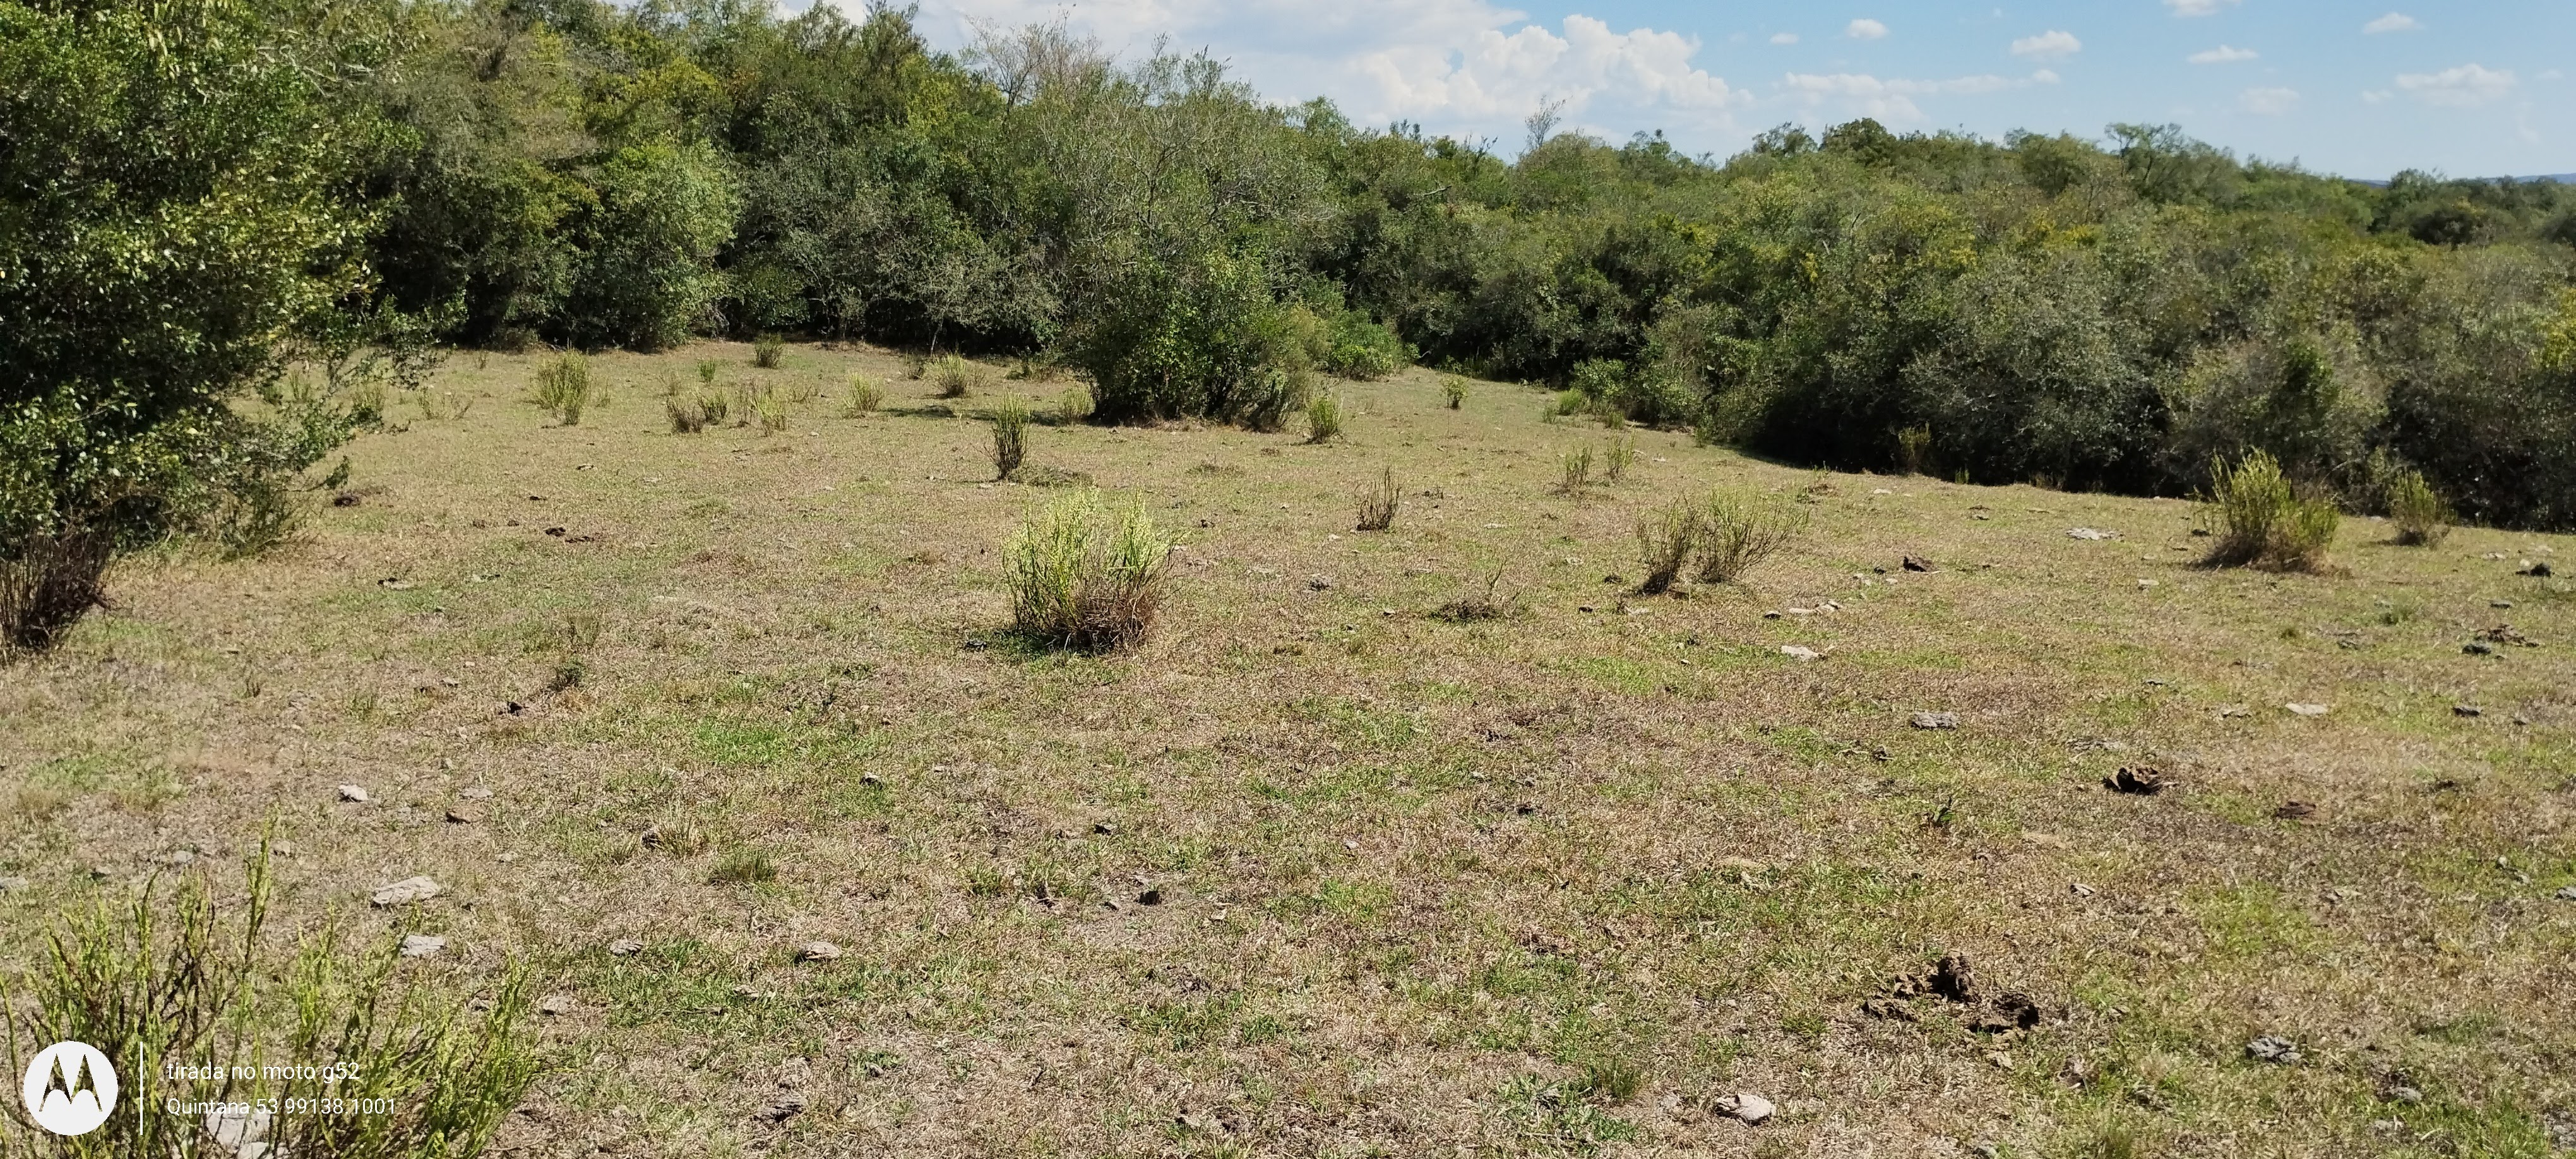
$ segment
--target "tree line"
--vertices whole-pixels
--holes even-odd
[[[1325,374],[1374,377],[1409,361],[1571,391],[1570,403],[1797,463],[2140,493],[2187,492],[2220,460],[2265,451],[2306,489],[2367,509],[2392,473],[2418,470],[2471,520],[2526,528],[2576,525],[2576,190],[2555,183],[2449,180],[2408,172],[2382,188],[2236,157],[2163,126],[2114,125],[2100,138],[1893,133],[1875,122],[1772,130],[1733,158],[1691,156],[1657,134],[1604,143],[1536,118],[1515,158],[1484,141],[1354,125],[1328,102],[1268,104],[1207,57],[1160,51],[1123,63],[1059,25],[987,32],[963,53],[933,52],[905,8],[781,13],[751,0],[167,0],[0,0],[0,617],[24,646],[94,602],[97,569],[113,551],[188,533],[255,550],[291,487],[448,345],[666,348],[701,335],[787,334],[1052,361],[1089,381],[1103,422],[1187,416],[1272,426]]]

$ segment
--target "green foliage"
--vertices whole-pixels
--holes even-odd
[[[1447,409],[1456,410],[1461,409],[1469,391],[1469,383],[1465,378],[1455,375],[1449,375],[1442,379],[1441,386],[1444,402]]]
[[[2301,498],[2279,463],[2268,452],[2256,451],[2231,467],[2223,460],[2212,462],[2209,485],[2201,500],[2201,521],[2216,539],[2207,561],[2215,566],[2259,566],[2282,570],[2318,570],[2339,526],[2340,514],[2331,502]]]
[[[1033,415],[1025,402],[1016,396],[1005,397],[992,413],[993,458],[997,480],[1008,480],[1019,469],[1025,459],[1027,434]]]
[[[562,310],[561,333],[579,346],[618,345],[649,350],[681,345],[717,302],[725,280],[710,264],[721,246],[732,236],[739,199],[722,157],[709,145],[653,143],[621,148],[596,168],[592,197],[569,225],[583,256]]]
[[[1306,402],[1306,415],[1309,433],[1307,441],[1311,443],[1324,443],[1340,437],[1344,430],[1344,411],[1338,396],[1330,391],[1320,391],[1313,394]]]
[[[712,390],[701,394],[696,404],[697,411],[704,416],[704,424],[720,426],[727,421],[733,409],[731,397],[724,390]]]
[[[1793,541],[1807,527],[1808,510],[1796,504],[1748,492],[1721,489],[1710,492],[1698,505],[1701,524],[1697,578],[1704,583],[1732,583]]]
[[[264,842],[228,915],[202,873],[192,873],[169,894],[145,885],[129,903],[68,914],[18,984],[5,986],[11,1055],[24,1058],[44,1044],[71,1038],[107,1053],[122,1079],[121,1102],[157,1108],[168,1102],[286,1105],[312,1099],[357,1100],[389,1109],[373,1114],[264,1114],[241,1121],[245,1143],[265,1143],[265,1153],[393,1159],[473,1155],[486,1147],[542,1069],[525,1023],[533,1005],[528,968],[514,961],[490,985],[481,1013],[468,1013],[459,994],[438,993],[400,966],[400,927],[372,952],[349,955],[330,928],[307,933],[291,953],[280,953],[263,934],[272,890]],[[116,1114],[92,1134],[38,1144],[21,1134],[11,1154],[106,1157],[202,1152],[206,1115]],[[243,1066],[251,1077],[179,1078],[185,1072],[237,1075]]]
[[[2417,470],[2406,469],[2396,472],[2384,487],[2384,501],[2391,521],[2397,526],[2397,542],[2408,545],[2435,546],[2447,537],[2454,516],[2449,507]]]
[[[1062,497],[1024,523],[1006,550],[1007,577],[1013,593],[1013,631],[1043,647],[1102,653],[1130,646],[1144,639],[1171,587],[1168,558],[1175,545],[1161,534],[1137,502],[1113,510],[1094,492],[1084,490]]]
[[[788,424],[788,414],[785,400],[776,389],[765,386],[746,391],[742,401],[749,418],[757,420],[761,433],[765,436],[785,431]]]
[[[531,391],[531,400],[563,426],[578,425],[582,414],[595,398],[586,358],[577,352],[566,351],[540,364],[536,370]]]

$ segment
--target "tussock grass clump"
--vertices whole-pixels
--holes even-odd
[[[731,397],[721,389],[703,393],[697,403],[707,425],[721,426],[726,423],[733,410]]]
[[[1560,454],[1560,493],[1578,498],[1585,494],[1590,485],[1595,456],[1592,448],[1587,445]]]
[[[1932,432],[1929,426],[1918,426],[1901,429],[1896,433],[1897,461],[1902,472],[1909,476],[1929,474],[1932,468]]]
[[[1607,481],[1613,483],[1621,482],[1639,458],[1634,438],[1626,435],[1612,441],[1601,456]]]
[[[525,1025],[533,1004],[529,970],[518,962],[505,967],[481,1013],[467,1013],[462,995],[426,992],[416,971],[398,969],[404,924],[374,951],[345,952],[335,929],[303,935],[291,951],[262,936],[273,895],[266,842],[249,860],[243,888],[218,891],[198,872],[165,893],[146,884],[128,901],[69,913],[11,991],[5,1008],[12,1057],[30,1057],[45,1044],[73,1038],[106,1053],[121,1079],[117,1111],[96,1129],[43,1154],[114,1156],[207,1154],[208,1115],[159,1113],[166,1102],[279,1106],[329,1097],[386,1109],[368,1114],[274,1114],[211,1122],[239,1132],[240,1154],[405,1159],[480,1154],[543,1069]],[[294,1063],[272,1072],[260,1064]]]
[[[424,418],[435,421],[448,421],[462,419],[471,411],[475,399],[448,391],[422,390],[418,402]]]
[[[677,434],[693,434],[701,432],[708,424],[709,417],[703,404],[696,400],[673,398],[666,399],[665,407],[672,431]]]
[[[1518,593],[1498,599],[1497,590],[1501,573],[1499,569],[1487,575],[1481,591],[1468,594],[1443,605],[1432,614],[1436,618],[1456,623],[1476,622],[1515,618],[1525,612]]]
[[[992,414],[993,459],[997,481],[1010,479],[1025,460],[1028,429],[1032,419],[1032,413],[1024,401],[1014,395],[1004,399]]]
[[[2421,473],[2412,469],[2405,469],[2394,475],[2385,486],[2384,496],[2389,516],[2397,529],[2397,542],[2406,545],[2433,546],[2443,541],[2450,532],[2454,513]]]
[[[696,371],[703,387],[715,385],[722,369],[722,363],[716,360],[700,360],[696,365]]]
[[[1806,527],[1809,513],[1800,506],[1747,492],[1717,490],[1705,497],[1701,502],[1698,579],[1704,583],[1732,583],[1794,540]]]
[[[578,352],[566,351],[538,366],[532,390],[533,401],[563,426],[577,426],[584,410],[595,401],[587,361]]]
[[[1401,492],[1391,469],[1387,467],[1376,485],[1363,492],[1360,499],[1357,531],[1383,531],[1389,529],[1394,521],[1401,505]]]
[[[1013,594],[1013,630],[1040,646],[1095,652],[1113,651],[1143,640],[1170,591],[1169,557],[1176,544],[1164,537],[1135,501],[1113,511],[1096,492],[1082,491],[1059,498],[1024,524],[1006,550],[1007,577]]]
[[[19,539],[12,554],[0,558],[0,660],[18,651],[35,652],[48,648],[67,631],[91,608],[105,602],[102,577],[114,550],[114,536],[103,529],[71,528]]]
[[[777,369],[782,367],[786,344],[777,334],[760,334],[754,340],[753,366],[762,369]]]
[[[2210,489],[2201,497],[2200,520],[2216,539],[2204,562],[2211,566],[2250,566],[2302,571],[2319,569],[2340,525],[2340,513],[2330,501],[2302,499],[2273,456],[2257,450],[2232,468],[2222,460],[2212,462]]]
[[[751,846],[736,846],[723,853],[709,872],[709,884],[757,884],[774,880],[778,873],[774,858],[765,850]]]
[[[1057,417],[1059,422],[1069,424],[1083,422],[1091,416],[1096,408],[1096,401],[1088,388],[1077,385],[1068,388],[1060,395],[1057,404]]]
[[[763,436],[784,432],[788,424],[787,404],[778,392],[769,387],[747,392],[744,401],[747,411],[746,420],[756,420]]]
[[[1345,412],[1337,395],[1329,391],[1317,391],[1308,400],[1306,410],[1309,432],[1307,442],[1317,444],[1328,442],[1341,436],[1344,430]]]
[[[952,353],[927,361],[919,375],[932,383],[936,389],[937,396],[943,399],[957,399],[967,397],[980,380],[980,369],[974,364]]]
[[[1700,513],[1685,499],[1640,516],[1635,529],[1644,575],[1637,589],[1640,594],[1653,595],[1668,591],[1679,577],[1701,539],[1703,529]]]
[[[849,381],[846,399],[847,415],[854,418],[875,413],[882,408],[884,401],[884,391],[875,381],[863,375],[854,374]]]
[[[1460,410],[1469,392],[1469,383],[1463,376],[1451,375],[1442,379],[1441,388],[1446,409]]]

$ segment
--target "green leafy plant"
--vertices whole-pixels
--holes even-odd
[[[538,365],[532,388],[532,400],[564,426],[577,426],[584,411],[594,401],[593,388],[587,360],[576,351],[566,351]]]
[[[2204,562],[2214,566],[2256,566],[2282,570],[2314,570],[2323,566],[2325,554],[2339,529],[2340,513],[2331,502],[2301,498],[2272,455],[2256,450],[2231,467],[2223,460],[2213,461],[2208,489],[2202,494],[2198,516],[2215,541]]]
[[[1679,577],[1699,543],[1703,529],[1698,511],[1687,500],[1674,502],[1639,517],[1635,529],[1644,575],[1637,589],[1640,594],[1653,595],[1668,591]]]
[[[1136,501],[1114,510],[1095,492],[1085,490],[1058,499],[1025,522],[1006,550],[1007,577],[1012,593],[1014,631],[1039,646],[1101,653],[1130,646],[1145,638],[1170,590],[1169,558],[1176,545],[1161,534]]]
[[[713,386],[717,381],[722,369],[723,364],[716,360],[700,360],[696,365],[696,370],[702,386]]]
[[[167,893],[147,883],[129,901],[66,914],[22,978],[3,987],[12,1057],[26,1057],[43,1044],[69,1039],[95,1046],[116,1065],[126,1099],[156,1113],[113,1115],[92,1134],[37,1142],[31,1126],[9,1153],[74,1157],[205,1154],[205,1135],[217,1132],[236,1153],[402,1159],[471,1156],[486,1147],[544,1067],[524,1024],[531,1011],[530,975],[524,963],[508,963],[498,978],[466,986],[487,996],[470,1012],[461,993],[442,992],[402,965],[400,942],[416,927],[404,922],[375,951],[348,952],[330,927],[307,933],[290,952],[264,935],[273,885],[265,840],[238,885],[218,890],[197,870]],[[166,1103],[265,1105],[278,1111],[237,1115],[157,1114]],[[365,1114],[287,1113],[321,1098],[368,1108]]]
[[[1808,510],[1795,503],[1749,492],[1720,489],[1711,492],[1701,500],[1698,578],[1703,583],[1735,583],[1752,569],[1792,542],[1807,527]]]
[[[735,846],[724,851],[710,871],[708,879],[710,884],[755,884],[773,881],[779,873],[774,859],[766,850],[752,846]]]
[[[992,413],[993,461],[995,465],[997,481],[1010,479],[1020,468],[1026,457],[1028,431],[1032,420],[1032,414],[1026,403],[1016,396],[1005,397]]]
[[[1309,433],[1306,442],[1318,444],[1338,439],[1344,432],[1345,413],[1339,397],[1329,391],[1318,391],[1309,398],[1305,407]]]
[[[1456,410],[1461,409],[1469,391],[1469,381],[1463,377],[1456,375],[1450,375],[1442,378],[1441,389],[1446,409]]]
[[[702,394],[696,403],[697,409],[703,416],[704,425],[721,426],[727,421],[733,410],[731,395],[722,390],[713,390]]]
[[[1357,530],[1366,532],[1387,530],[1392,526],[1401,505],[1401,492],[1391,468],[1386,468],[1378,483],[1365,491],[1360,498]]]
[[[1899,430],[1896,434],[1898,467],[1907,475],[1919,475],[1932,473],[1932,432],[1929,427],[1917,425]]]

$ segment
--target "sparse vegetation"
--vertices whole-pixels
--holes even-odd
[[[1033,417],[1026,403],[1016,396],[1008,396],[992,411],[992,457],[996,472],[995,480],[1008,480],[1019,470],[1026,457],[1028,431]]]
[[[697,410],[701,414],[705,425],[722,426],[727,422],[733,410],[731,396],[724,391],[716,390],[702,394],[697,401]]]
[[[1623,481],[1637,460],[1638,456],[1635,439],[1625,435],[1610,440],[1601,457],[1605,478],[1611,483],[1615,484]]]
[[[1379,481],[1364,491],[1360,499],[1356,530],[1368,532],[1389,530],[1400,510],[1402,495],[1391,467],[1383,471]]]
[[[586,358],[574,351],[565,351],[541,364],[535,372],[531,396],[536,405],[563,426],[577,426],[584,412],[594,402],[594,391]]]
[[[1092,652],[1111,651],[1140,643],[1158,616],[1170,586],[1169,557],[1175,545],[1162,535],[1136,502],[1114,509],[1095,492],[1079,491],[1056,500],[1022,526],[1006,551],[1015,632],[1042,646]]]
[[[1578,498],[1586,494],[1590,486],[1595,457],[1593,450],[1588,444],[1559,453],[1559,493]]]
[[[1329,442],[1342,436],[1344,429],[1344,414],[1342,402],[1337,395],[1329,391],[1317,391],[1309,399],[1306,406],[1308,429],[1307,442],[1317,444]]]
[[[703,404],[695,400],[672,398],[665,401],[666,412],[673,434],[695,434],[703,430],[709,423],[709,417]]]
[[[1653,595],[1667,592],[1679,577],[1701,540],[1703,531],[1700,513],[1688,501],[1676,501],[1640,516],[1634,528],[1644,575],[1637,589],[1640,594]]]
[[[1796,539],[1808,523],[1807,509],[1795,504],[1744,491],[1720,489],[1707,494],[1700,506],[1701,533],[1698,548],[1698,579],[1704,583],[1733,583]]]
[[[722,885],[759,884],[773,881],[779,876],[775,860],[770,852],[757,846],[736,845],[721,854],[709,873],[708,883]]]
[[[2407,545],[2436,546],[2448,537],[2454,514],[2421,474],[2410,468],[2395,472],[2384,488],[2384,501],[2391,521],[2397,529],[2397,542]]]
[[[850,379],[847,392],[846,413],[849,417],[861,417],[875,413],[882,408],[884,401],[884,389],[874,380],[864,375],[853,374]]]
[[[1434,612],[1435,618],[1457,623],[1467,623],[1514,618],[1525,611],[1517,593],[1508,597],[1498,597],[1497,591],[1502,572],[1498,569],[1488,573],[1480,590],[1447,602]]]
[[[764,436],[780,433],[787,429],[789,417],[786,402],[775,389],[765,386],[745,392],[744,403],[747,419],[756,420],[760,430]]]
[[[2215,541],[2205,561],[2215,566],[2256,566],[2280,570],[2314,570],[2322,566],[2340,525],[2340,513],[2329,500],[2301,498],[2272,455],[2258,450],[2234,465],[2213,461],[2208,488],[2201,498],[2200,519]]]

